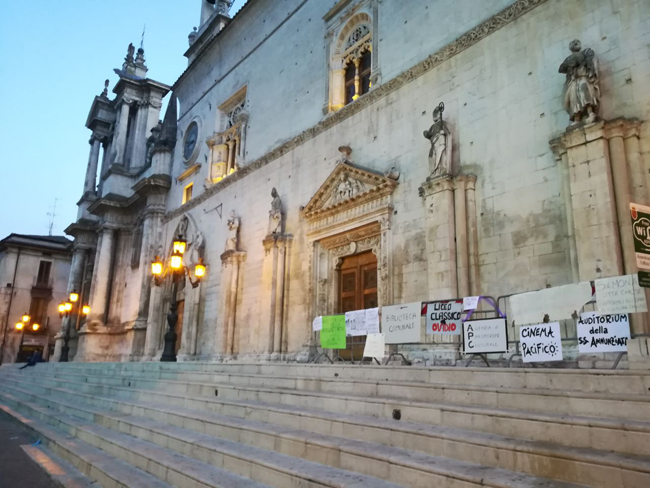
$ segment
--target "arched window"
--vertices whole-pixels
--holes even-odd
[[[371,80],[372,70],[372,41],[371,20],[368,14],[362,12],[352,18],[340,31],[336,38],[330,61],[331,72],[330,79],[330,97],[329,110],[337,110],[352,102],[361,96],[369,92],[372,86]]]

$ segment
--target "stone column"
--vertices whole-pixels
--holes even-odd
[[[451,175],[443,175],[427,180],[420,188],[420,194],[423,198],[426,209],[427,231],[428,291],[428,298],[432,300],[441,299],[450,299],[458,296],[457,262],[457,254],[455,236],[454,185]]]
[[[79,301],[75,306],[83,306],[83,301],[88,299],[83,294],[82,285],[83,273],[88,254],[88,250],[85,248],[74,247],[67,289],[67,296],[73,291],[77,291],[80,294]],[[76,314],[72,317],[67,317],[63,318],[60,332],[55,336],[55,348],[54,357],[58,361],[60,357],[61,348],[64,343],[65,330],[69,327],[73,327],[70,330],[70,337],[76,336]]]
[[[628,121],[624,134],[624,141],[626,158],[628,163],[629,177],[631,184],[631,197],[633,202],[643,204],[650,204],[650,174],[642,157],[639,138],[640,130],[640,123],[635,120],[633,121]]]
[[[332,70],[331,99],[330,105],[332,111],[336,111],[345,106],[345,69],[336,69]]]
[[[476,184],[476,177],[472,175],[466,176],[466,203],[467,213],[469,268],[470,296],[476,296],[480,295],[480,278],[478,252],[478,229],[476,206],[475,188]]]
[[[164,206],[158,205],[145,210],[142,231],[142,242],[139,259],[140,283],[140,293],[138,311],[138,316],[136,323],[143,328],[146,326],[149,311],[149,307],[151,283],[151,269],[150,264],[155,256],[155,247],[160,241],[160,230],[162,226],[162,217],[164,213]]]
[[[238,349],[235,344],[236,318],[236,308],[238,297],[240,267],[247,257],[245,252],[231,250],[224,252],[221,256],[222,263],[220,296],[219,303],[219,309],[220,313],[217,319],[217,328],[219,332],[219,354],[223,357],[232,356],[236,355]]]
[[[457,254],[457,282],[459,297],[470,296],[469,265],[469,247],[467,227],[468,224],[466,202],[466,186],[467,180],[462,174],[454,180],[454,200],[455,222],[455,230]]]
[[[97,169],[98,169],[100,147],[101,143],[97,137],[93,136],[89,142],[91,146],[84,185],[84,194],[95,194],[96,192]]]
[[[112,162],[114,164],[121,165],[125,165],[125,155],[130,105],[126,100],[122,100],[116,126],[115,134],[113,142],[113,152],[114,154]]]
[[[145,360],[153,360],[157,354],[160,346],[159,341],[161,334],[160,328],[166,324],[165,320],[166,314],[161,314],[162,300],[163,291],[161,286],[150,286],[150,292],[149,307],[147,319],[145,342],[144,350]]]
[[[89,322],[99,323],[103,323],[104,313],[108,305],[107,301],[108,297],[109,282],[111,274],[111,269],[113,252],[116,230],[109,226],[104,226],[102,229],[99,243],[91,288],[90,299],[91,314]]]

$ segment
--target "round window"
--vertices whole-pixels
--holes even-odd
[[[183,152],[183,156],[186,161],[192,157],[197,144],[198,136],[198,125],[196,122],[192,122],[187,129],[184,141]]]

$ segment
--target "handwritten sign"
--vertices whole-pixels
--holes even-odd
[[[379,317],[378,308],[365,309],[366,317],[366,329],[368,334],[380,334],[380,322]]]
[[[471,297],[464,297],[463,300],[463,310],[474,310],[478,307],[479,299],[480,301],[480,296],[473,296]]]
[[[322,317],[320,316],[314,319],[312,323],[312,328],[314,332],[321,331],[322,329]]]
[[[463,302],[459,301],[440,301],[427,304],[426,321],[426,334],[442,334],[461,335],[462,325]]]
[[[604,352],[623,352],[627,351],[627,342],[630,337],[630,327],[628,314],[601,315],[597,312],[587,312],[582,314],[578,320],[577,327],[579,352],[583,353]]]
[[[364,350],[364,357],[372,357],[377,359],[380,363],[385,354],[385,335],[380,333],[378,334],[368,334],[365,345]]]
[[[350,336],[362,336],[367,335],[366,322],[366,314],[365,310],[359,310],[355,311],[345,312],[346,330],[346,334]]]
[[[562,359],[562,348],[560,326],[558,322],[521,327],[520,330],[520,340],[522,352],[522,357],[524,362],[558,361]]]
[[[647,307],[644,290],[639,286],[637,275],[626,275],[617,277],[600,279],[596,280],[595,285],[598,311],[602,314],[616,314],[642,312],[647,312]]]
[[[506,320],[502,318],[497,319],[477,320],[467,321],[463,323],[464,352],[467,354],[477,354],[503,352],[507,351],[507,335]]]
[[[418,343],[420,339],[421,307],[421,302],[416,302],[402,305],[387,306],[382,308],[382,323],[385,336],[386,344],[397,344]]]
[[[321,347],[325,349],[346,349],[346,332],[345,315],[337,315],[335,316],[326,316],[322,318],[322,328],[320,337],[321,343]]]

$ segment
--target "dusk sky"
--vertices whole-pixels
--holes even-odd
[[[61,235],[66,227],[76,219],[76,203],[81,197],[89,151],[90,131],[84,126],[94,96],[101,94],[105,78],[110,80],[109,93],[118,79],[112,69],[120,68],[130,42],[139,48],[143,27],[146,23],[144,46],[149,78],[172,85],[188,64],[183,54],[188,47],[187,36],[200,20],[200,0],[67,0],[54,2],[50,0],[8,0],[3,3],[3,13],[0,17],[0,97],[2,101],[2,114],[0,126],[0,164],[2,168],[0,187],[0,240],[11,233],[48,234],[49,212],[57,199],[53,235]],[[246,0],[236,0],[231,11],[233,15]]]

